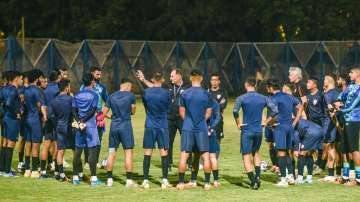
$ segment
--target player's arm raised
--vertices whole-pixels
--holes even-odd
[[[150,81],[146,80],[146,79],[142,71],[141,70],[137,70],[136,75],[137,78],[148,87],[153,87],[153,83]]]

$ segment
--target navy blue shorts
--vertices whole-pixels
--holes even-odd
[[[262,132],[255,132],[242,130],[241,135],[241,149],[240,149],[242,154],[249,154],[257,152],[260,148],[262,140]]]
[[[3,118],[4,136],[4,137],[12,141],[16,142],[18,139],[18,137],[20,129],[20,124],[18,119],[14,119],[6,116]]]
[[[75,147],[75,136],[71,128],[67,128],[59,127],[56,130],[56,138],[57,148],[60,150],[70,149],[74,149]]]
[[[36,119],[27,119],[25,122],[24,135],[26,143],[27,142],[37,143],[41,143],[42,141],[42,128],[40,120],[35,118]]]
[[[98,131],[97,127],[87,127],[83,130],[76,130],[75,141],[75,146],[81,148],[91,148],[100,145],[100,139],[99,141]]]
[[[209,137],[209,153],[216,153],[220,152],[220,146],[218,140],[219,142],[218,138],[219,140],[218,136],[219,137],[216,132],[213,132]]]
[[[303,151],[314,151],[318,149],[320,144],[321,145],[322,145],[324,136],[323,137],[323,133],[321,131],[313,130],[308,130],[308,133],[301,139],[300,144],[300,150]]]
[[[130,121],[128,122],[117,124],[111,124],[109,136],[109,148],[113,148],[118,149],[118,148],[120,144],[121,143],[124,150],[127,149],[133,149],[134,147],[134,139],[132,126]]]
[[[327,143],[332,144],[339,140],[337,129],[334,123],[330,121],[330,122],[326,124],[324,130],[325,130],[325,134],[324,143]]]
[[[193,152],[192,151],[195,146],[199,152],[208,152],[209,150],[209,140],[208,131],[206,130],[201,130],[187,131],[183,130],[182,132],[181,139],[181,151],[189,152]]]
[[[56,136],[56,131],[54,127],[50,121],[48,121],[45,125],[45,127],[43,129],[44,139],[46,140],[55,141],[57,139]]]
[[[158,147],[158,148],[167,150],[169,147],[169,133],[167,128],[145,128],[143,142],[143,148],[146,149],[152,149],[156,148],[156,143]]]
[[[273,131],[273,130],[270,126],[266,126],[268,127],[265,127],[265,141],[268,142],[274,142]]]
[[[279,124],[281,125],[276,126],[273,131],[274,139],[274,145],[276,149],[281,150],[287,150],[292,149],[293,143],[292,138],[293,140],[293,134],[294,130],[292,126],[293,125],[285,125]]]

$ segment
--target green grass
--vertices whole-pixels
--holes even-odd
[[[203,191],[201,187],[180,192],[175,190],[160,191],[161,172],[159,152],[155,151],[152,159],[150,171],[151,179],[151,190],[135,190],[124,188],[125,174],[123,167],[123,153],[119,149],[114,174],[117,179],[112,188],[101,186],[94,189],[87,184],[83,183],[79,186],[74,186],[70,183],[61,183],[54,180],[42,180],[26,179],[22,177],[11,179],[0,177],[0,201],[173,201],[248,201],[359,201],[360,195],[360,191],[359,187],[347,188],[341,185],[323,184],[318,183],[316,177],[313,185],[292,186],[286,189],[272,186],[277,180],[277,176],[268,172],[262,173],[262,186],[260,190],[256,191],[249,190],[247,187],[247,178],[243,168],[241,156],[239,152],[239,132],[235,126],[231,111],[233,103],[230,103],[225,113],[225,139],[222,141],[220,165],[220,181],[222,185],[220,189],[213,189],[207,192]],[[137,105],[138,109],[137,113],[133,118],[134,133],[136,138],[135,159],[134,165],[135,179],[140,184],[142,180],[142,161],[143,157],[142,142],[145,114],[140,100]],[[107,148],[108,136],[106,132],[103,141],[103,147],[101,159],[105,158],[107,154]],[[175,162],[178,162],[179,152],[179,134],[175,140],[176,144],[174,154]],[[264,159],[269,162],[269,158],[267,150],[267,146],[264,142],[261,149]],[[174,185],[177,181],[177,169],[173,167],[173,171],[170,175],[170,180]],[[106,170],[99,170],[99,175],[102,181],[106,180]],[[71,163],[71,153],[69,150],[66,155],[66,160]],[[13,167],[17,166],[17,154],[15,154]],[[203,175],[200,171],[198,180],[202,183]],[[187,173],[187,179],[189,179],[189,173]],[[89,174],[88,169],[85,173]]]

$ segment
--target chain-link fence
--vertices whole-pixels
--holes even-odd
[[[24,40],[19,40],[13,37],[9,37],[4,40],[0,40],[0,70],[13,70],[24,71],[34,68],[38,68],[48,74],[53,70],[61,66],[69,68],[73,88],[79,88],[82,75],[93,65],[101,67],[103,71],[103,81],[111,91],[118,89],[121,78],[128,78],[135,80],[134,72],[139,69],[143,71],[148,79],[154,71],[162,71],[168,80],[171,68],[181,68],[187,77],[192,68],[199,68],[204,74],[204,85],[207,86],[212,73],[219,73],[222,77],[222,84],[230,94],[236,95],[242,92],[244,79],[249,76],[255,76],[259,79],[266,79],[275,77],[283,81],[287,80],[289,66],[297,66],[303,69],[306,77],[310,75],[321,79],[327,74],[345,73],[352,67],[360,64],[360,45],[358,41],[323,41],[301,42],[234,43],[230,42],[187,42],[171,41],[167,42],[153,41],[96,40],[86,40],[77,43],[73,43],[52,39],[28,38]],[[135,82],[135,92],[140,93],[143,89],[139,82]]]

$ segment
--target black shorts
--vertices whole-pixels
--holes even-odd
[[[345,129],[342,140],[342,147],[343,153],[350,153],[355,151],[359,151],[359,140],[360,126],[360,122],[346,122],[345,127]]]

